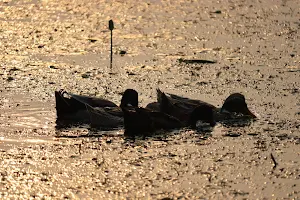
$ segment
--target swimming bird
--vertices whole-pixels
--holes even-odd
[[[124,121],[123,116],[123,112],[121,108],[122,107],[112,107],[114,108],[108,107],[91,107],[87,103],[86,108],[89,114],[90,122],[90,127],[95,128],[103,130],[110,130],[119,128],[123,127]]]
[[[125,130],[124,135],[127,136],[132,136],[143,135],[143,136],[151,134],[157,130],[163,129],[164,130],[168,130],[175,129],[183,127],[183,124],[176,118],[162,112],[154,111],[147,109],[139,107],[122,107],[122,108],[124,115],[124,128]]]
[[[223,113],[229,112],[230,113],[241,115],[254,119],[257,118],[249,109],[246,102],[245,97],[245,96],[239,93],[234,93],[227,97],[222,106],[220,112]]]
[[[213,105],[203,101],[179,96],[174,94],[165,93],[158,89],[157,90],[157,102],[154,102],[147,105],[146,108],[153,109],[159,111],[164,112],[186,122],[190,117],[192,113],[197,107],[201,106],[206,108],[206,112],[203,108],[203,113],[197,112],[193,112],[193,120],[200,120],[204,122],[208,122],[212,126],[215,124],[214,121],[220,121],[228,119],[235,118],[240,115],[250,118],[257,118],[248,108],[245,99],[244,95],[237,93],[232,94],[225,100],[223,105],[221,109],[216,107]],[[213,110],[213,114],[210,113],[209,110]]]
[[[57,120],[57,125],[72,124],[90,124],[92,119],[94,122],[96,117],[95,115],[91,115],[91,111],[98,110],[98,112],[103,114],[101,111],[105,110],[109,115],[108,109],[109,110],[116,115],[121,115],[122,113],[121,109],[114,103],[108,100],[102,98],[92,97],[82,95],[78,95],[69,93],[63,90],[55,91],[56,106]],[[121,100],[120,107],[124,107],[129,105],[132,106],[138,106],[138,94],[135,90],[131,89],[127,89],[124,93]],[[100,119],[99,115],[98,117],[99,121]],[[102,123],[105,124],[105,122]]]
[[[196,128],[196,122],[200,120],[201,121],[208,123],[212,126],[216,125],[215,124],[214,107],[209,104],[202,102],[200,103],[199,101],[195,102],[196,101],[191,99],[181,98],[179,99],[179,96],[176,96],[177,98],[168,97],[165,93],[161,92],[158,88],[157,92],[158,94],[158,99],[159,103],[160,111],[168,114],[177,118],[187,125],[185,126],[191,126],[192,128]]]
[[[213,110],[205,105],[201,105],[192,110],[189,116],[185,120],[181,120],[181,119],[166,113],[159,111],[151,110],[147,108],[134,107],[130,107],[122,108],[124,115],[124,120],[125,136],[147,135],[151,135],[154,132],[158,130],[169,130],[182,128],[187,127],[196,128],[196,124],[200,117],[204,115],[206,120],[214,127],[215,123],[213,116]]]

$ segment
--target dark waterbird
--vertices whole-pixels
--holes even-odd
[[[56,106],[57,118],[57,125],[62,125],[67,124],[65,125],[76,124],[90,124],[92,120],[94,122],[97,120],[103,120],[101,123],[98,123],[99,126],[102,122],[102,125],[112,126],[111,125],[108,119],[104,120],[105,119],[102,115],[114,115],[118,116],[122,115],[122,111],[121,111],[120,107],[133,106],[138,106],[138,94],[135,90],[131,89],[127,89],[124,93],[121,100],[120,106],[119,108],[116,104],[108,100],[102,98],[92,97],[81,95],[71,94],[73,93],[67,93],[65,90],[55,91]],[[92,111],[97,111],[98,115],[95,115]]]
[[[207,105],[213,107],[217,113],[222,114],[226,114],[222,117],[223,116],[216,116],[220,121],[224,118],[229,117],[233,117],[233,115],[242,115],[246,117],[252,118],[256,118],[256,117],[249,109],[246,102],[245,97],[245,96],[240,93],[234,93],[229,95],[224,102],[220,110],[219,108],[218,108],[213,105],[203,101],[199,100],[191,99],[168,93],[169,97],[167,98],[171,101],[176,100],[185,105],[185,106],[190,105],[188,106],[199,105]],[[165,94],[159,90],[157,95],[160,95]]]
[[[256,118],[256,117],[248,108],[245,98],[245,96],[239,93],[233,93],[225,100],[222,107],[220,111],[222,113],[231,113],[245,116],[251,118]]]
[[[157,102],[151,103],[147,105],[147,108],[159,111],[164,112],[186,122],[191,119],[196,120],[200,120],[204,122],[210,123],[211,126],[213,126],[215,121],[221,121],[239,117],[241,115],[245,118],[251,119],[256,117],[248,108],[245,99],[244,95],[237,93],[232,94],[225,100],[223,105],[221,109],[216,107],[213,105],[203,101],[179,96],[174,94],[165,93],[158,89],[157,90]],[[202,107],[201,112],[197,111],[196,107]],[[213,113],[210,113],[212,109]]]
[[[161,90],[157,89],[157,102],[152,103],[148,104],[146,108],[166,113],[179,119],[183,123],[187,126],[194,128],[196,128],[196,124],[199,120],[210,124],[210,126],[213,126],[217,123],[215,122],[214,109],[215,107],[209,104],[202,101],[190,99],[171,94],[164,94]]]
[[[184,98],[176,95],[169,95],[169,97],[158,89],[157,92],[160,109],[161,111],[173,116],[177,118],[188,125],[192,126],[192,128],[196,128],[196,122],[200,120],[200,121],[205,122],[210,124],[210,126],[214,126],[216,123],[215,124],[214,111],[214,107],[207,103],[198,101],[196,104],[195,100],[189,99]]]
[[[127,136],[134,136],[141,135],[146,136],[144,135],[149,135],[157,130],[161,129],[165,130],[169,130],[183,127],[183,124],[176,118],[167,114],[160,112],[138,107],[124,107],[122,108],[124,115],[124,126],[125,130],[124,135]]]
[[[190,114],[186,120],[182,120],[176,117],[160,111],[151,110],[147,108],[134,107],[130,107],[122,108],[124,115],[124,120],[125,136],[148,135],[152,135],[154,131],[161,130],[169,130],[182,128],[187,127],[195,128],[200,115],[210,116],[208,121],[213,127],[215,123],[213,119],[213,110],[209,107],[205,105],[202,105],[195,108]]]
[[[95,107],[89,106],[87,103],[86,108],[89,114],[90,120],[90,126],[93,128],[104,130],[110,130],[119,128],[123,127],[124,121],[123,116],[123,112],[121,108],[121,107]],[[126,107],[127,106],[122,106],[122,107]]]

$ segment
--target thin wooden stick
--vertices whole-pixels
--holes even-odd
[[[111,32],[111,47],[110,62],[110,69],[112,70],[113,55],[113,34],[114,24],[112,20],[109,20],[109,29]]]

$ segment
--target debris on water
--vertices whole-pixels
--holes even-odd
[[[14,67],[9,70],[10,72],[15,71],[19,71],[21,69]]]
[[[223,136],[232,137],[237,137],[241,136],[241,134],[239,133],[228,132],[230,133],[227,133]]]
[[[82,73],[82,78],[89,78],[90,77],[90,73],[84,73],[83,75]]]
[[[135,73],[127,71],[126,73],[130,76],[135,75],[137,75]]]
[[[53,65],[50,65],[49,68],[53,69],[57,69],[59,68]]]
[[[249,133],[246,135],[253,136],[257,136],[259,134],[257,133]]]
[[[197,59],[184,59],[180,58],[179,60],[178,58],[179,63],[194,64],[214,64],[218,62],[213,60]]]
[[[278,164],[276,160],[275,159],[275,158],[272,153],[270,155],[273,162],[274,163],[273,170],[277,167]]]
[[[9,82],[14,80],[14,78],[12,77],[8,77],[7,80]]]
[[[109,139],[107,140],[106,141],[107,144],[111,144],[112,142],[113,141]]]
[[[195,83],[200,86],[205,85],[209,84],[208,83],[207,81],[202,81]]]
[[[125,50],[120,50],[119,53],[122,57],[123,56],[127,53]]]
[[[92,43],[94,43],[98,40],[96,39],[90,38],[88,40]]]

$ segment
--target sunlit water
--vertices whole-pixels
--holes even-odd
[[[16,145],[22,145],[38,143],[44,143],[53,142],[54,137],[53,133],[55,130],[55,109],[54,105],[49,105],[43,102],[31,100],[24,95],[16,95],[12,97],[6,95],[2,95],[1,100],[1,113],[0,117],[1,121],[0,128],[0,148],[3,149]]]

